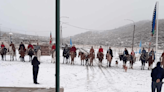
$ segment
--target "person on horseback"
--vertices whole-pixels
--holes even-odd
[[[144,47],[141,53],[144,54],[146,53],[146,49],[145,51]]]
[[[99,52],[103,53],[103,49],[102,46],[100,46],[99,51]]]
[[[1,49],[5,48],[5,46],[3,42],[2,41],[1,48]]]
[[[29,61],[29,62],[32,61],[32,57],[34,54],[33,50],[34,52],[34,48],[32,44],[30,43],[32,42],[29,42],[28,49],[28,55],[30,56]]]
[[[15,52],[15,45],[11,42],[10,46],[11,46],[13,51]]]
[[[75,45],[73,45],[70,51],[70,52],[74,52],[75,54],[75,58],[77,54],[76,52],[76,48]]]
[[[31,49],[33,50],[34,48],[32,44],[31,46],[31,42],[29,42],[28,49],[28,50]]]
[[[108,50],[107,49],[107,53],[109,53],[113,59],[113,52],[110,46]]]
[[[37,53],[37,52],[40,48],[41,50],[41,48],[38,42],[37,41],[37,45],[34,47],[34,51],[36,55]]]
[[[19,51],[21,48],[22,46],[23,48],[23,50],[26,51],[26,49],[22,41],[19,47]]]
[[[130,63],[131,67],[131,69],[133,69],[133,65],[135,56],[135,54],[134,50],[132,50],[131,55],[132,56],[131,59]]]
[[[129,55],[128,51],[125,47],[125,49],[123,53],[123,59],[124,65],[126,65],[127,59],[128,54]]]
[[[1,52],[2,60],[4,60],[4,58],[3,58],[6,53],[7,53],[7,49],[5,47],[4,43],[2,41],[1,48]]]
[[[93,45],[90,50],[90,53],[93,54],[94,52]]]
[[[55,42],[52,46],[51,51],[53,51],[51,52],[56,51],[56,45]]]
[[[67,44],[66,44],[63,51],[63,57],[65,57],[67,60],[69,57],[69,53],[70,49],[69,49]],[[64,63],[64,59],[63,58],[63,63]],[[68,62],[69,61],[65,62],[68,63]]]
[[[153,49],[152,49],[149,54],[149,58],[151,55],[153,58],[154,61],[155,59],[155,53]],[[154,56],[152,56],[152,55],[153,55]]]

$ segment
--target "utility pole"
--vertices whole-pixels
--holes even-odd
[[[56,3],[56,92],[60,92],[60,0],[56,0],[55,5]]]

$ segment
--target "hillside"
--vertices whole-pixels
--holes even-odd
[[[119,47],[130,47],[132,46],[133,30],[133,24],[129,24],[112,30],[109,30],[101,32],[95,32],[89,31],[84,33],[78,34],[72,37],[71,36],[72,41],[74,44],[91,45],[105,45]],[[134,43],[134,47],[138,47],[139,45],[140,40],[142,40],[142,46],[147,47],[148,47],[149,41],[150,40],[152,27],[151,28],[152,23],[151,21],[145,20],[144,21],[140,21],[135,23],[135,28]],[[160,19],[162,20],[159,20],[159,49],[160,49],[164,48],[164,19]],[[152,40],[152,44],[151,47],[155,47],[155,40],[156,34],[155,34]],[[64,42],[67,43],[69,43],[69,38],[64,38]]]

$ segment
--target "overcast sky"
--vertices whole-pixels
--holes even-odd
[[[130,19],[135,21],[135,22],[143,20],[152,20],[152,17],[155,4],[156,0],[61,0],[61,15],[61,21],[68,23],[68,24],[83,28],[90,29],[98,30],[100,31],[113,29],[127,24],[132,23],[129,21],[124,20],[126,19]],[[2,30],[7,31],[24,33],[28,34],[32,34],[48,36],[50,35],[50,30],[53,34],[53,38],[55,35],[55,0],[0,0],[0,26]],[[63,37],[67,37],[72,36],[76,34],[88,31],[89,30],[75,28],[66,24],[62,23],[63,29]],[[159,2],[159,19],[164,19],[164,13],[162,9],[164,9],[164,0],[158,0]],[[66,16],[70,18],[66,18],[62,17],[63,16]]]

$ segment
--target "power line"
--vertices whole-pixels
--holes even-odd
[[[64,24],[70,26],[81,29],[92,31],[106,31],[104,30],[99,30],[91,29],[80,27],[74,25],[68,24]]]

